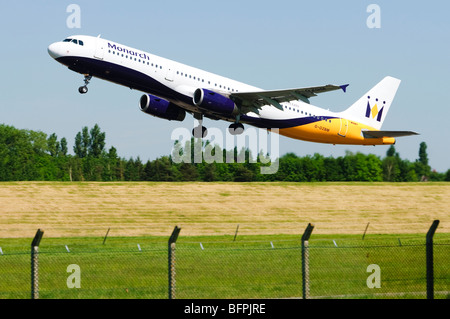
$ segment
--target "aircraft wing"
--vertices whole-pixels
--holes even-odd
[[[410,131],[362,131],[364,137],[367,138],[373,138],[392,137],[400,137],[414,135],[419,135],[418,133]]]
[[[321,93],[342,89],[345,93],[348,84],[340,86],[332,85],[305,88],[289,89],[283,90],[263,91],[247,92],[231,93],[230,98],[243,107],[249,107],[258,110],[263,106],[269,104],[281,110],[284,110],[280,103],[296,100],[301,100],[306,103],[309,103],[309,98]]]

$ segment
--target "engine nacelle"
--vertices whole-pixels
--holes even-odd
[[[169,120],[183,121],[186,115],[186,111],[172,103],[166,100],[149,94],[144,94],[140,99],[139,106],[141,111],[148,114],[161,118]]]
[[[194,93],[193,101],[195,105],[203,109],[216,113],[228,115],[235,115],[239,113],[239,110],[236,105],[232,100],[225,96],[213,91],[207,89],[203,89],[199,88]]]

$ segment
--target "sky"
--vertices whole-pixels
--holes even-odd
[[[90,82],[88,95],[80,95],[77,88],[83,84],[83,76],[69,70],[52,59],[47,52],[48,45],[71,35],[79,34],[97,36],[148,52],[268,90],[335,84],[350,84],[346,93],[338,91],[326,93],[311,99],[311,104],[335,111],[343,111],[387,75],[399,78],[402,82],[383,126],[383,130],[409,130],[419,132],[418,136],[398,138],[395,147],[401,157],[413,161],[417,160],[420,142],[426,142],[431,168],[444,173],[450,168],[450,71],[450,1],[380,1],[376,0],[316,1],[267,1],[263,0],[195,1],[76,1],[3,1],[0,16],[1,43],[0,56],[1,69],[0,86],[0,122],[21,129],[37,130],[67,138],[71,154],[75,135],[85,126],[92,127],[97,123],[106,134],[106,147],[115,146],[120,157],[138,158],[145,162],[171,153],[173,142],[170,135],[178,127],[192,128],[195,122],[189,114],[183,122],[171,122],[144,114],[137,107],[142,93],[95,78]],[[340,157],[348,151],[385,156],[388,146],[355,146],[320,144],[279,137],[279,155],[290,152],[303,156],[319,153],[325,156]],[[73,11],[67,10],[71,3],[79,7],[79,26],[71,24]],[[205,119],[204,126],[226,130],[229,124]],[[370,4],[377,4],[377,11],[370,10]]]

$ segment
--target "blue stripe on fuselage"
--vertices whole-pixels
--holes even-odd
[[[83,74],[87,74],[118,84],[147,93],[153,94],[163,98],[165,98],[175,103],[176,99],[185,103],[192,104],[192,98],[179,93],[164,85],[146,74],[131,68],[126,67],[109,62],[95,59],[80,57],[61,57],[56,60],[61,63],[68,66],[73,71]]]
[[[69,56],[57,58],[57,61],[69,67],[69,69],[82,74],[89,74],[95,77],[147,93],[155,95],[177,104],[183,103],[195,107],[193,103],[192,97],[184,95],[172,89],[148,75],[144,73],[131,68],[115,64],[107,61],[89,58]],[[249,124],[261,128],[287,128],[294,127],[334,118],[335,117],[304,117],[288,119],[270,119],[257,117],[253,117],[243,114],[240,118],[241,123]],[[225,116],[221,114],[219,116],[230,122],[235,122],[235,116]]]
[[[250,124],[260,128],[280,128],[278,129],[295,127],[313,123],[318,122],[323,120],[327,120],[335,118],[335,117],[304,117],[288,119],[274,119],[256,118],[250,117],[246,115],[241,115],[241,122]]]

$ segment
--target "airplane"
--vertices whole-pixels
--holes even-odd
[[[310,98],[322,93],[338,90],[346,92],[348,85],[329,85],[279,90],[265,90],[139,50],[103,38],[83,35],[75,35],[49,45],[48,52],[51,57],[71,70],[84,75],[84,85],[79,87],[79,93],[84,94],[88,92],[88,83],[95,77],[144,92],[139,101],[139,107],[142,112],[161,118],[174,121],[184,121],[187,112],[191,114],[200,124],[192,130],[193,137],[202,138],[207,137],[207,128],[202,125],[204,117],[231,122],[228,129],[231,135],[243,134],[245,124],[271,131],[275,129],[281,135],[296,139],[321,143],[357,145],[384,145],[395,144],[397,137],[418,134],[411,131],[382,131],[381,128],[401,81],[388,75],[343,112],[333,112],[310,104]]]

